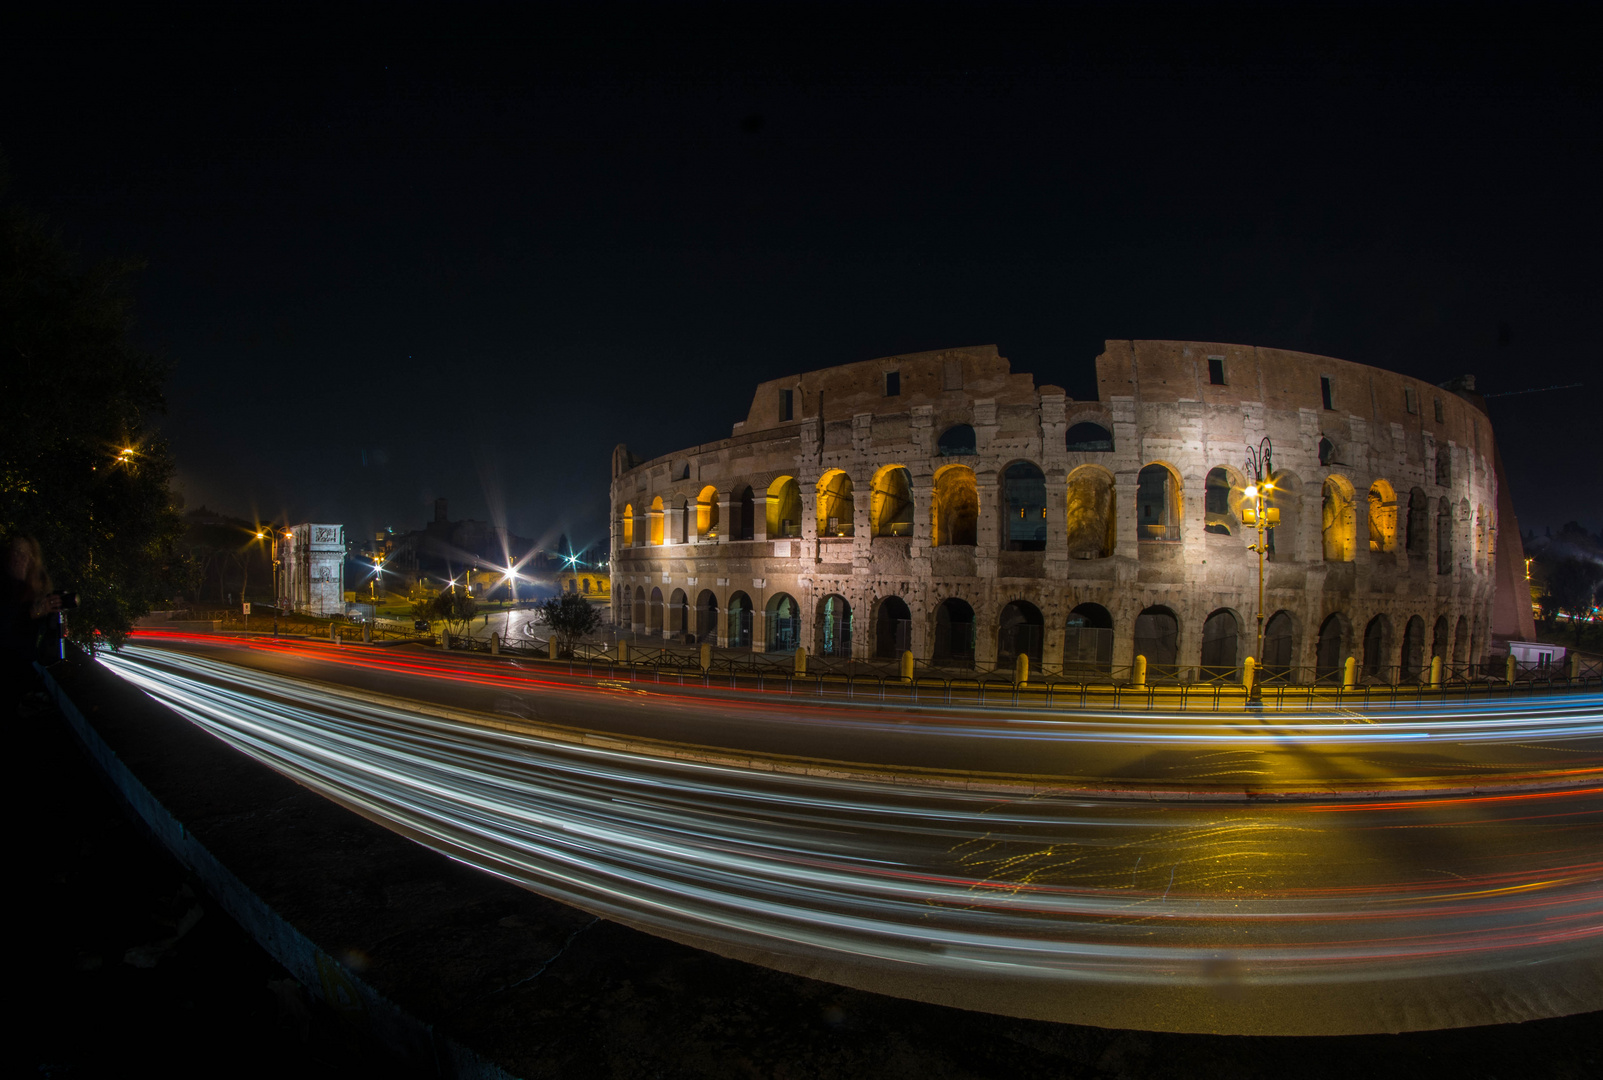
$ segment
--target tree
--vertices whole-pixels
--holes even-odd
[[[601,622],[600,610],[579,593],[564,593],[541,602],[538,609],[545,623],[550,627],[560,646],[557,656],[572,657],[575,642],[597,629]]]
[[[168,369],[130,341],[130,286],[140,265],[127,261],[104,262],[83,271],[55,235],[16,206],[0,203],[0,538],[30,534],[39,541],[55,588],[77,592],[80,608],[67,619],[71,638],[91,646],[97,629],[114,648],[121,645],[134,621],[171,593],[180,520],[170,486],[175,464],[151,420],[165,408],[161,390]]]
[[[445,622],[448,633],[465,633],[468,624],[476,614],[478,606],[476,601],[464,592],[447,590],[440,593],[432,602],[433,616]]]
[[[1581,644],[1583,626],[1590,618],[1594,594],[1603,578],[1603,566],[1589,558],[1569,557],[1557,561],[1548,569],[1548,591],[1553,607],[1568,614],[1571,620],[1577,647]]]

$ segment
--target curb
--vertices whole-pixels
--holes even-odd
[[[365,1030],[373,1039],[410,1063],[431,1064],[437,1075],[455,1080],[515,1080],[514,1076],[400,1008],[318,946],[258,896],[213,855],[154,796],[110,748],[46,669],[35,663],[44,688],[93,762],[160,843],[203,884],[208,893],[253,939],[312,993],[344,1019]]]

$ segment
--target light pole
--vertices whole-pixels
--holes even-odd
[[[1258,542],[1248,548],[1257,553],[1258,569],[1258,598],[1256,616],[1256,643],[1255,658],[1257,667],[1249,691],[1249,702],[1261,702],[1262,671],[1263,667],[1265,587],[1264,568],[1267,546],[1267,531],[1278,519],[1278,509],[1271,508],[1266,512],[1263,504],[1266,493],[1273,491],[1272,442],[1266,435],[1257,447],[1247,447],[1246,468],[1252,479],[1244,491],[1244,496],[1251,500],[1251,523],[1256,526]]]

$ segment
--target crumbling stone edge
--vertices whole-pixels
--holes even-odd
[[[84,750],[161,844],[198,878],[212,898],[290,973],[337,1014],[410,1063],[431,1067],[439,1076],[459,1080],[517,1080],[513,1075],[437,1030],[431,1024],[402,1010],[312,941],[252,891],[197,840],[140,781],[105,742],[47,670],[35,664],[44,687]]]

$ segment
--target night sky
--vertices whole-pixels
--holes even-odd
[[[65,12],[6,20],[0,134],[11,198],[45,215],[85,256],[142,255],[138,336],[176,364],[165,422],[187,502],[250,517],[345,522],[352,535],[420,526],[443,495],[455,516],[489,519],[551,544],[562,530],[578,545],[605,537],[609,451],[620,440],[645,457],[728,436],[761,379],[901,352],[996,342],[1017,370],[1094,398],[1094,359],[1104,338],[1172,338],[1265,345],[1326,354],[1438,381],[1470,371],[1489,394],[1582,381],[1583,388],[1491,400],[1522,528],[1603,527],[1600,317],[1603,313],[1603,70],[1582,8],[1492,13],[1387,5],[1286,11],[1182,7],[620,7],[288,10],[215,5],[174,14]]]

